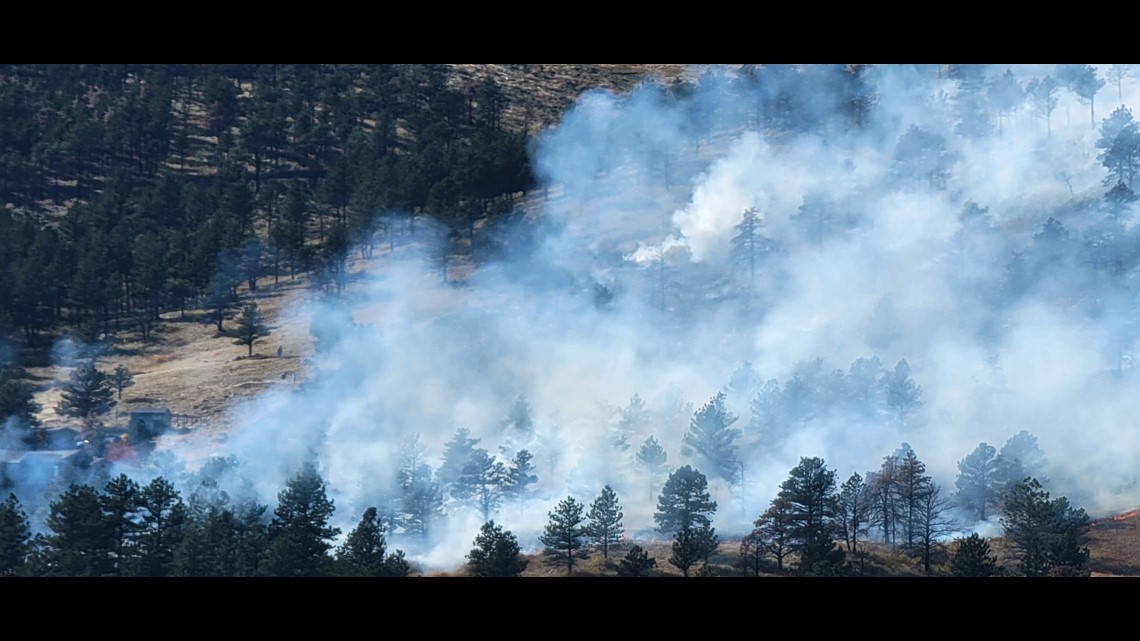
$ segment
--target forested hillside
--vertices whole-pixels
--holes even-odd
[[[505,94],[489,76],[460,90],[449,86],[450,69],[441,65],[333,66],[245,65],[6,65],[0,72],[0,202],[7,204],[0,216],[0,321],[32,344],[67,327],[88,338],[135,325],[145,334],[161,311],[196,306],[204,300],[218,311],[231,305],[239,282],[255,287],[256,278],[268,271],[275,279],[313,270],[327,272],[333,283],[350,246],[375,244],[377,236],[412,222],[414,213],[429,214],[472,240],[476,221],[508,211],[513,200],[535,184],[527,157],[525,133],[504,127]]]
[[[0,493],[0,573],[40,575],[729,575],[1076,575],[1133,573],[1136,561],[1107,550],[1112,516],[1140,504],[1136,431],[1138,247],[1133,185],[1140,159],[1133,66],[1100,65],[0,65]],[[125,397],[140,416],[171,416],[175,423],[156,430],[115,409]],[[178,369],[195,371],[193,388],[157,384]]]

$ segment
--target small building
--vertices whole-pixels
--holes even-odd
[[[22,452],[9,452],[0,462],[0,479],[3,483],[20,486],[24,485],[45,486],[58,480],[64,483],[78,482],[86,477],[86,472],[93,459],[83,450],[71,450],[34,450]]]
[[[172,426],[172,415],[169,409],[163,408],[141,408],[131,411],[127,429],[128,437],[132,443],[140,443],[147,442],[169,431]]]

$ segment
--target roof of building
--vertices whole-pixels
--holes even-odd
[[[37,459],[61,462],[80,454],[83,450],[75,449],[68,450],[32,450],[21,452],[9,452],[16,456],[4,459],[9,463],[20,464],[36,461]]]

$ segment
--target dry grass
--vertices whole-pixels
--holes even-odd
[[[245,346],[234,345],[232,339],[218,335],[215,325],[204,321],[204,310],[187,310],[185,318],[178,312],[167,312],[148,340],[143,342],[136,331],[123,332],[105,355],[98,358],[97,366],[107,373],[122,364],[134,373],[134,385],[125,389],[121,399],[106,421],[110,423],[123,423],[132,408],[143,406],[165,406],[175,413],[201,417],[203,431],[218,432],[226,429],[226,411],[235,401],[252,396],[270,387],[291,386],[302,380],[301,365],[312,353],[312,343],[306,319],[285,314],[285,310],[294,308],[309,296],[305,279],[283,281],[275,288],[271,279],[263,279],[257,291],[244,297],[256,302],[266,318],[272,334],[255,345],[254,356],[248,359]],[[70,368],[54,366],[30,368],[29,373],[37,379],[52,381],[37,392],[35,400],[42,406],[38,417],[45,427],[72,425],[74,420],[59,415],[53,410],[60,399],[61,385],[70,376]],[[274,356],[279,345],[283,350],[282,359]],[[225,326],[232,327],[232,319]]]
[[[1093,577],[1122,576],[1140,576],[1140,509],[1127,514],[1092,522],[1086,544],[1090,551],[1091,572]],[[920,577],[925,575],[921,558],[874,541],[861,543],[861,553],[856,557],[848,556],[848,561],[858,569],[857,574],[868,577]],[[590,550],[590,556],[575,566],[574,576],[616,576],[618,563],[634,542],[628,542],[625,546],[611,551],[609,564],[604,563],[600,551]],[[710,560],[710,571],[715,576],[753,576],[734,566],[740,541],[725,541]],[[682,576],[681,570],[668,563],[672,545],[665,541],[637,541],[658,563],[650,575],[658,577]],[[526,556],[530,562],[523,576],[566,576],[565,566],[552,564],[542,555]],[[933,556],[931,572],[932,576],[948,576],[956,544],[952,543],[938,550]],[[997,556],[999,566],[1012,573],[1017,568],[1012,552],[1001,538],[989,539],[992,552]],[[782,576],[776,569],[774,559],[768,558],[759,576],[764,577]],[[794,574],[795,559],[785,559],[784,577]],[[695,576],[703,564],[699,563],[690,569],[690,576]],[[461,575],[462,571],[458,570],[452,575]]]
[[[631,541],[610,550],[608,564],[603,557],[600,549],[590,548],[586,559],[578,560],[574,567],[573,576],[580,577],[616,577],[619,563],[634,544],[640,545],[657,564],[649,575],[654,577],[683,576],[681,570],[668,562],[671,552],[671,543],[664,541]],[[738,541],[723,542],[709,560],[709,570],[713,576],[739,576],[741,571],[732,567],[739,545]],[[530,562],[521,576],[528,577],[567,577],[566,564],[557,562],[545,555],[523,555]],[[689,569],[690,576],[695,576],[702,567],[704,562],[699,562]]]
[[[1094,576],[1140,576],[1140,509],[1116,517],[1095,521],[1090,529],[1086,544],[1090,550],[1090,565]]]
[[[460,91],[469,91],[485,77],[493,77],[511,102],[504,115],[503,122],[509,128],[517,131],[528,125],[530,134],[539,131],[543,126],[554,123],[582,92],[593,89],[603,88],[618,92],[626,91],[647,80],[653,80],[666,85],[678,78],[689,78],[698,66],[678,64],[544,64],[518,65],[479,64],[452,64],[451,84]]]

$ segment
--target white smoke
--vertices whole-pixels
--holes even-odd
[[[877,97],[861,127],[810,102],[820,123],[799,135],[762,127],[761,96],[772,87],[749,91],[710,75],[685,99],[673,99],[651,84],[624,96],[589,92],[538,142],[535,166],[547,189],[530,193],[526,207],[540,223],[533,253],[509,244],[507,258],[481,267],[462,287],[441,283],[420,236],[381,256],[347,299],[359,326],[319,359],[314,381],[301,392],[274,392],[233,410],[237,428],[218,451],[237,455],[264,503],[276,505],[276,494],[304,460],[316,458],[337,503],[339,526],[350,529],[366,507],[392,494],[400,444],[418,431],[436,468],[448,439],[462,426],[502,461],[524,446],[533,453],[539,483],[533,499],[501,506],[494,519],[535,547],[549,510],[568,494],[587,504],[611,483],[623,502],[628,532],[650,532],[656,502],[631,454],[651,434],[666,448],[672,468],[693,462],[679,447],[693,412],[726,386],[734,369],[750,360],[763,380],[787,381],[801,362],[822,358],[824,371],[845,370],[858,358],[877,356],[888,370],[905,358],[922,390],[923,407],[907,418],[822,413],[802,422],[780,443],[749,431],[748,398],[730,397],[746,441],[761,444],[743,453],[743,487],[713,479],[717,530],[730,536],[747,532],[801,456],[822,456],[840,480],[873,470],[905,440],[949,495],[959,462],[983,440],[998,447],[1023,428],[1036,435],[1051,465],[1051,490],[1096,513],[1135,505],[1140,433],[1134,379],[1119,371],[1122,344],[1135,344],[1134,309],[1134,280],[1090,288],[1084,269],[1042,277],[1017,296],[1004,293],[1007,266],[1053,215],[1075,234],[1100,220],[1103,175],[1085,107],[1063,90],[1047,138],[1043,121],[1025,109],[1007,116],[1001,131],[973,141],[953,134],[955,84],[935,70],[880,65],[866,75]],[[392,539],[393,547],[415,547],[413,559],[427,567],[448,569],[462,563],[482,519],[451,500],[428,544]],[[943,135],[949,155],[944,189],[902,177],[895,146],[913,124]],[[745,209],[756,210],[775,249],[763,257],[752,296],[744,296],[731,242]],[[611,439],[616,413],[636,393],[646,400],[653,418],[621,451]],[[533,434],[504,432],[503,421],[520,394],[534,408]],[[1107,116],[1117,89],[1109,84],[1098,95],[1097,114]],[[1020,81],[1054,72],[1051,66],[1013,67]],[[825,202],[831,220],[800,213],[809,202]],[[964,214],[973,206],[986,212],[982,224]],[[292,311],[307,319],[325,317],[309,307]],[[602,285],[613,300],[596,298]]]

